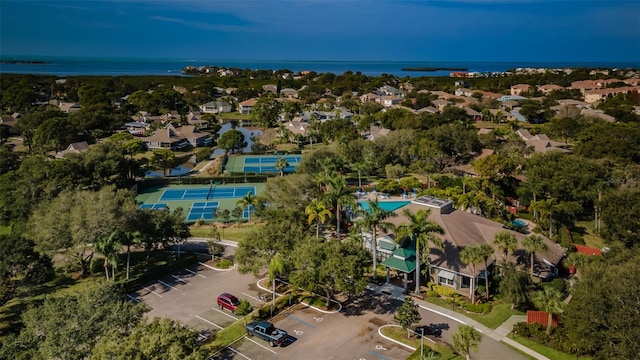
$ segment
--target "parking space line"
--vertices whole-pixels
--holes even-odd
[[[188,285],[190,285],[190,283],[182,279],[177,276],[173,275],[170,275],[174,278],[179,281],[184,283]]]
[[[235,320],[239,320],[239,318],[236,318],[236,317],[229,314],[225,312],[214,307],[211,308],[225,315],[234,319]]]
[[[252,360],[252,359],[248,357],[236,350],[231,347],[228,347],[228,349],[237,354],[243,357],[248,360]]]
[[[159,283],[170,288],[174,290],[178,290],[178,289],[160,280],[157,280]]]
[[[373,351],[369,350],[368,353],[381,359],[385,360],[389,360],[388,358],[384,356]]]
[[[194,275],[199,276],[203,278],[207,278],[206,277],[198,273],[187,268],[185,268],[186,271]]]
[[[125,294],[126,296],[137,303],[141,302],[140,301],[140,299],[129,294]]]
[[[195,317],[205,322],[218,328],[219,329],[223,329],[223,327],[212,322],[197,315],[195,315]]]
[[[155,295],[159,297],[161,297],[163,296],[157,293],[153,290],[148,287],[144,287],[144,289]]]
[[[197,262],[201,265],[207,267],[213,270],[217,270],[215,268],[211,266],[201,262]]]
[[[293,315],[287,314],[283,314],[287,317],[304,324],[313,328],[315,328],[315,325],[314,325],[299,318]]]
[[[277,355],[277,352],[253,340],[246,336],[245,337],[246,339],[263,348]]]
[[[260,302],[265,302],[257,298],[243,292],[241,292],[241,294],[248,297]]]

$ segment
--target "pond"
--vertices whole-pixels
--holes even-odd
[[[173,176],[181,176],[187,174],[193,170],[196,165],[190,162],[188,162],[177,166],[171,169],[161,169],[146,171],[145,173],[145,177],[150,178],[156,177]]]

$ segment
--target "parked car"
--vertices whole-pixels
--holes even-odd
[[[256,336],[268,342],[272,346],[277,346],[282,345],[283,341],[288,337],[288,333],[285,331],[274,327],[272,323],[265,321],[254,321],[249,324],[246,327],[247,334],[250,336]]]
[[[219,295],[217,299],[217,303],[220,309],[226,309],[230,311],[235,314],[240,303],[239,299],[233,295],[228,293],[223,293]]]

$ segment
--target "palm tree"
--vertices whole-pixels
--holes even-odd
[[[510,250],[512,252],[517,249],[517,240],[514,234],[510,232],[506,231],[501,231],[495,235],[493,243],[502,251],[503,255],[503,259],[506,263]]]
[[[396,238],[397,240],[408,237],[415,241],[416,251],[415,290],[416,294],[420,294],[420,259],[420,249],[430,243],[439,248],[443,248],[443,242],[436,234],[444,234],[444,230],[436,223],[429,220],[430,210],[422,209],[415,213],[415,214],[405,208],[403,213],[409,221],[409,223],[405,225],[401,225],[398,229]]]
[[[462,324],[458,328],[457,332],[453,334],[452,338],[454,347],[459,353],[464,354],[467,360],[471,359],[470,358],[470,351],[473,349],[477,349],[482,336],[480,332],[471,326]]]
[[[129,277],[130,261],[131,246],[135,246],[142,243],[143,237],[140,231],[135,231],[131,232],[125,232],[121,238],[122,245],[126,246],[127,257],[126,264],[126,278],[128,281]]]
[[[325,194],[325,198],[335,208],[336,222],[336,229],[337,237],[340,238],[340,232],[341,214],[342,206],[347,205],[355,206],[356,204],[354,196],[351,189],[347,185],[346,179],[340,175],[329,179],[328,178],[329,186]]]
[[[275,308],[276,290],[276,278],[281,275],[285,273],[286,269],[286,265],[285,261],[283,257],[280,253],[276,253],[269,263],[268,276],[268,281],[272,283],[272,312]]]
[[[368,203],[370,210],[368,211],[364,210],[358,211],[359,219],[357,222],[359,227],[364,228],[372,232],[372,243],[373,265],[373,279],[377,279],[377,230],[386,231],[393,228],[393,224],[385,221],[388,218],[398,216],[395,212],[381,208],[377,199],[373,200],[369,200]]]
[[[290,166],[289,165],[289,164],[285,158],[279,157],[276,162],[274,166],[275,166],[276,170],[277,168],[280,172],[280,176],[284,176],[284,169]]]
[[[256,197],[252,195],[252,191],[249,191],[243,198],[236,201],[236,205],[242,205],[242,208],[246,208],[248,212],[248,222],[251,223],[251,206],[253,206],[256,201]]]
[[[555,288],[548,286],[541,291],[538,291],[534,293],[532,301],[538,306],[538,308],[542,309],[548,313],[547,334],[550,335],[552,326],[553,314],[556,313],[562,312],[565,303],[563,301],[563,294]]]
[[[485,279],[485,287],[487,294],[487,301],[490,297],[489,282],[488,259],[494,254],[494,250],[493,247],[487,244],[481,244],[479,247],[479,251],[480,255],[484,262],[485,270],[484,269],[485,273],[484,275]]]
[[[107,281],[110,279],[109,274],[109,264],[113,265],[112,266],[112,279],[114,280],[115,273],[115,269],[117,262],[117,255],[121,247],[121,243],[122,231],[117,230],[106,236],[102,237],[97,240],[94,245],[97,252],[105,256],[104,265],[105,272]]]
[[[530,279],[525,272],[519,271],[514,263],[510,262],[505,262],[503,266],[501,280],[499,286],[499,292],[512,302],[511,310],[516,306],[527,302],[528,292],[529,294]]]
[[[476,264],[481,263],[483,259],[481,250],[479,246],[466,246],[459,254],[460,259],[464,264],[471,265],[473,275],[471,285],[472,304],[475,304],[476,282]]]
[[[309,226],[315,219],[316,223],[316,237],[318,240],[319,236],[320,223],[324,224],[329,216],[331,216],[331,211],[327,207],[325,202],[321,199],[315,199],[312,200],[310,204],[305,208],[305,212],[308,216],[308,220]]]
[[[531,234],[523,239],[522,244],[525,249],[530,255],[530,271],[533,276],[534,272],[534,260],[536,252],[542,252],[547,250],[547,245],[546,245],[542,236],[535,234]]]

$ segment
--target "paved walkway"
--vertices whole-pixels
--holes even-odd
[[[436,313],[461,323],[472,326],[481,331],[484,335],[488,336],[497,341],[505,343],[510,346],[517,349],[526,354],[539,360],[550,360],[550,359],[519,343],[506,336],[511,332],[515,323],[522,321],[526,321],[526,316],[522,315],[515,315],[511,317],[500,326],[494,330],[489,328],[470,318],[449,309],[415,298],[413,298],[416,304],[422,308]],[[367,288],[379,294],[385,294],[403,302],[406,295],[403,294],[403,288],[388,284],[380,286],[369,284]]]

